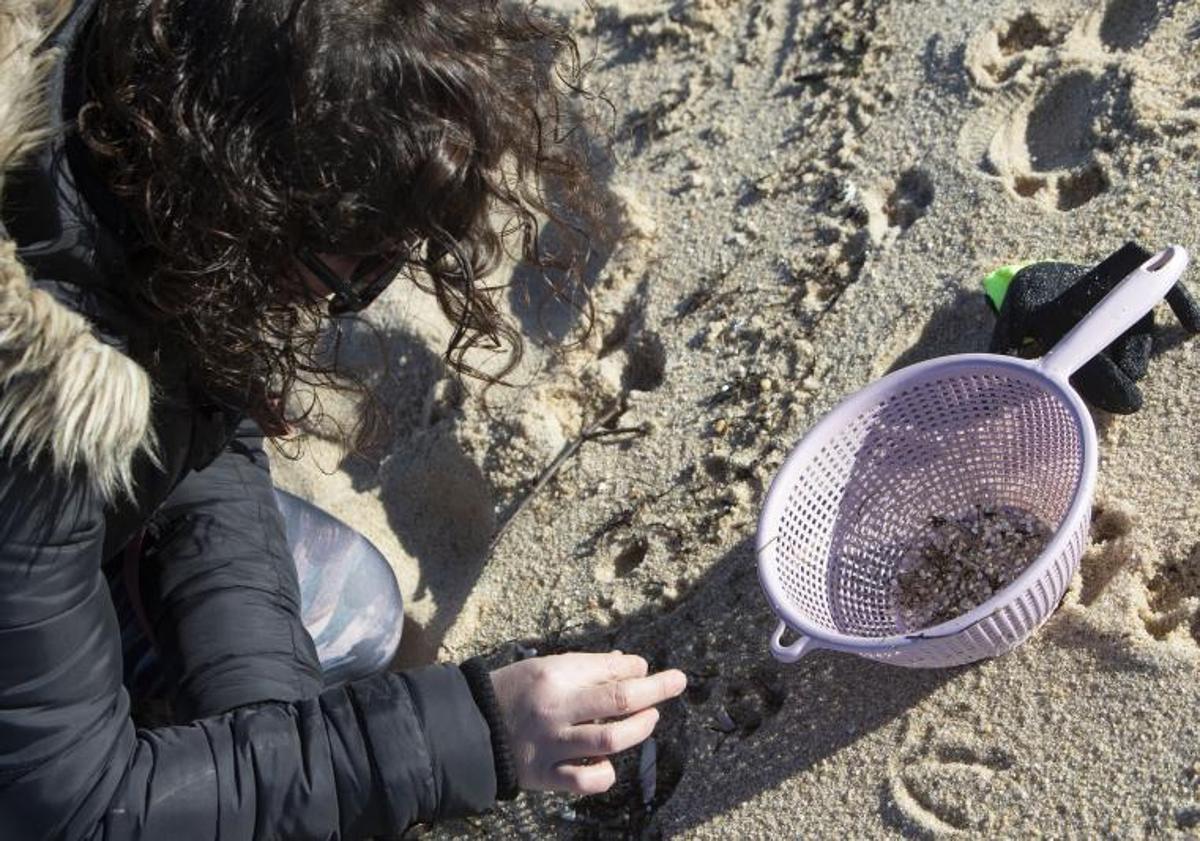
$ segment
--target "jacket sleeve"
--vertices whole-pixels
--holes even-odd
[[[188,474],[154,516],[152,548],[142,570],[142,590],[158,647],[174,671],[173,681],[179,690],[174,705],[183,717],[204,717],[262,700],[294,701],[314,696],[322,690],[321,670],[313,643],[302,622],[297,574],[275,497],[261,432],[253,420],[241,422],[230,444],[208,467]]]
[[[100,568],[104,529],[103,510],[87,483],[54,479],[47,470],[0,458],[0,836],[10,841],[30,839],[171,839],[179,841],[247,841],[258,838],[349,839],[401,831],[413,823],[484,810],[493,803],[496,781],[487,726],[458,667],[435,666],[406,673],[388,673],[330,690],[306,700],[257,704],[183,726],[135,732],[121,678],[121,657],[115,613]]]

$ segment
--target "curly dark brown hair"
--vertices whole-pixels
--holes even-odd
[[[248,395],[248,409],[269,429],[308,429],[312,410],[279,409],[302,386],[362,387],[362,381],[338,369],[322,302],[284,300],[299,247],[335,254],[367,254],[386,242],[403,243],[408,255],[401,275],[434,295],[454,328],[445,359],[456,369],[494,382],[509,373],[521,357],[522,338],[497,309],[497,286],[484,282],[506,252],[573,284],[604,217],[592,181],[590,122],[578,106],[584,67],[569,31],[532,7],[483,0],[104,0],[88,34],[83,62],[87,88],[78,126],[102,177],[130,210],[144,246],[134,294],[157,323],[179,340],[205,383],[217,393]],[[470,367],[466,353],[478,346],[509,350],[507,366],[496,376]],[[540,218],[555,225],[566,248],[550,254],[538,234]],[[559,290],[568,300],[578,301],[577,289]]]

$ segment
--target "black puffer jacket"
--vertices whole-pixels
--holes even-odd
[[[51,23],[40,18],[52,4],[19,0],[7,4],[0,36],[0,170],[7,232],[0,228],[0,839],[324,839],[396,834],[414,823],[490,808],[497,792],[490,729],[460,669],[450,665],[379,676],[324,691],[313,646],[299,619],[298,590],[257,429],[191,386],[185,370],[166,364],[151,377],[129,351],[138,334],[120,295],[123,266],[121,215],[92,181],[73,141],[31,134],[30,109],[48,95],[52,125],[72,113],[73,67],[63,59],[51,65],[45,89],[35,50]],[[159,641],[179,671],[180,703],[199,719],[184,726],[135,732],[123,683],[119,628],[100,565],[150,522],[162,536],[154,574],[142,576]],[[69,52],[96,1],[82,2],[45,42]],[[159,464],[148,457],[156,437]]]

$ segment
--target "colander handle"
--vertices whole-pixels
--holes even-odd
[[[788,627],[784,622],[780,621],[770,641],[771,654],[782,663],[794,663],[815,646],[812,639],[803,635],[799,635],[799,639],[787,647],[782,645],[782,638]]]
[[[1039,365],[1045,373],[1061,381],[1065,381],[1091,359],[1100,353],[1155,307],[1179,280],[1189,260],[1186,250],[1179,245],[1172,245],[1152,257],[1128,275],[1114,288],[1040,360]]]

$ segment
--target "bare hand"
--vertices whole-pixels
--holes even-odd
[[[642,657],[613,652],[605,654],[575,653],[527,659],[507,666],[490,673],[515,759],[519,784],[523,789],[568,791],[583,795],[604,792],[615,783],[615,769],[606,757],[641,743],[651,734],[660,716],[654,705],[679,695],[686,686],[686,675],[674,669],[647,676],[648,665]]]

